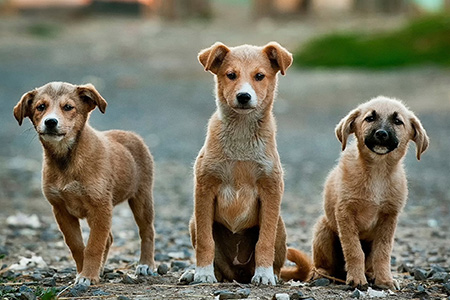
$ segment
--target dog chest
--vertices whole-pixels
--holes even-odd
[[[243,229],[257,224],[258,220],[258,197],[257,180],[260,172],[258,164],[249,162],[236,162],[232,163],[227,163],[221,176],[222,182],[218,189],[216,207],[216,220],[224,224],[233,232],[237,232]]]

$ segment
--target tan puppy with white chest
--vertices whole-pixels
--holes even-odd
[[[250,282],[257,284],[276,284],[276,279],[285,260],[286,247],[285,240],[286,235],[283,221],[280,216],[280,206],[283,193],[283,173],[275,141],[276,126],[272,111],[277,83],[277,72],[284,74],[292,62],[292,55],[277,43],[272,42],[263,47],[246,45],[230,48],[219,42],[199,53],[199,60],[206,70],[214,74],[216,82],[216,98],[217,110],[210,119],[205,143],[198,156],[195,165],[195,209],[190,225],[191,238],[196,254],[196,267],[194,281],[201,282],[231,281]]]
[[[383,97],[378,97],[359,106],[342,119],[336,128],[336,136],[342,144],[343,152],[337,166],[331,172],[326,181],[324,191],[324,203],[325,215],[321,217],[315,227],[312,250],[314,266],[319,274],[329,275],[346,279],[346,283],[352,286],[366,287],[368,280],[374,280],[375,285],[390,288],[398,288],[398,284],[393,279],[390,268],[390,259],[398,217],[407,200],[407,182],[402,160],[407,152],[409,140],[416,142],[417,160],[427,148],[429,143],[428,137],[418,118],[399,101]],[[346,147],[348,136],[355,133],[356,140]]]
[[[153,221],[154,217],[152,193],[153,177],[153,159],[147,147],[139,136],[131,132],[115,130],[100,132],[92,128],[88,123],[90,112],[97,106],[103,114],[108,104],[91,84],[78,86],[61,82],[52,82],[24,94],[14,109],[14,115],[20,126],[24,118],[29,117],[34,126],[44,149],[43,176],[43,193],[52,206],[55,218],[76,263],[78,274],[76,284],[88,285],[99,282],[99,274],[103,268],[113,239],[111,232],[112,214],[113,206],[127,200],[131,208],[138,226],[141,239],[141,252],[140,263],[136,270],[137,274],[146,275],[151,274],[154,267],[154,232]],[[90,228],[90,235],[86,247],[83,242],[79,220],[85,218]]]

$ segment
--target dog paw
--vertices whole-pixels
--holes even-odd
[[[350,286],[355,287],[361,290],[367,290],[368,286],[368,283],[366,278],[364,274],[361,276],[355,276],[349,273],[347,275],[346,284]]]
[[[218,281],[217,280],[214,274],[214,269],[212,264],[205,267],[196,267],[194,277],[194,283],[215,283]]]
[[[396,280],[392,279],[393,280],[388,280],[384,281],[380,280],[375,280],[375,284],[374,285],[379,288],[383,289],[400,290],[400,288],[399,284]]]
[[[87,287],[90,286],[91,282],[92,281],[88,278],[81,276],[77,276],[77,278],[75,280],[75,285],[82,285]]]
[[[250,282],[256,285],[276,285],[277,281],[277,279],[273,272],[273,267],[258,267],[255,269],[255,273]]]
[[[136,267],[136,268],[135,274],[137,275],[152,276],[156,276],[156,273],[152,271],[152,268],[145,264],[141,264]]]
[[[179,279],[179,283],[184,284],[191,284],[189,283],[194,282],[195,270],[193,269],[188,269],[183,273]]]

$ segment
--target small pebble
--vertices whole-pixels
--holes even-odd
[[[320,278],[315,280],[310,284],[313,286],[328,286],[330,284],[330,280],[326,278]]]
[[[428,276],[428,272],[427,272],[424,270],[419,268],[415,268],[417,269],[414,269],[414,278],[415,280],[419,280],[421,281],[426,280]]]
[[[228,291],[229,290],[225,290],[221,291],[217,291],[218,293],[215,292],[216,297],[217,295],[219,300],[224,299],[242,299],[241,295],[237,294],[239,293]],[[247,298],[246,296],[245,298]]]
[[[293,300],[297,300],[304,299],[304,295],[301,291],[297,291],[290,295],[290,299]]]
[[[286,293],[278,293],[274,295],[272,299],[275,300],[290,300],[290,298],[288,294]]]
[[[164,275],[168,273],[169,268],[167,264],[163,263],[159,265],[157,269],[157,273],[161,275]]]
[[[351,298],[356,298],[358,299],[362,296],[362,292],[357,289],[355,289],[351,295]]]
[[[110,295],[110,293],[108,293],[100,289],[98,289],[93,291],[92,290],[92,295],[95,296],[103,296]]]
[[[450,295],[450,283],[447,283],[443,285],[444,291],[448,294]]]
[[[131,300],[131,299],[125,296],[119,296],[118,295],[117,300]]]
[[[136,280],[135,280],[128,275],[126,274],[125,273],[122,277],[122,281],[121,282],[125,284],[133,284],[137,283]]]
[[[176,261],[176,260],[171,262],[171,268],[178,267],[176,268],[184,269],[188,267],[189,265],[189,263],[185,261]]]
[[[433,264],[436,263],[445,263],[446,261],[447,260],[443,257],[437,256],[431,256],[433,257],[429,257],[427,260],[430,264],[433,263]]]
[[[194,271],[192,270],[186,270],[182,275],[179,280],[181,284],[189,284],[193,282],[194,280]]]
[[[45,278],[42,282],[43,286],[47,286],[52,287],[56,286],[56,280],[53,278]]]
[[[417,289],[418,292],[424,292],[425,290],[425,289],[422,285],[418,285],[416,289]]]
[[[428,279],[434,282],[440,283],[444,283],[448,281],[450,277],[450,275],[448,273],[444,272],[437,272],[433,274],[431,278]]]
[[[79,297],[88,290],[88,286],[79,284],[76,284],[74,287],[69,290],[68,295],[70,297]]]
[[[248,298],[249,294],[250,296],[251,290],[248,288],[242,288],[244,289],[239,289],[237,290],[237,294],[242,298]]]
[[[122,276],[122,274],[114,272],[115,273],[107,273],[102,277],[108,280],[113,280]]]

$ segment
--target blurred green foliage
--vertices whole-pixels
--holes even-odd
[[[309,42],[296,52],[294,61],[297,66],[352,67],[376,69],[425,64],[432,64],[450,67],[450,15],[436,15],[414,20],[403,28],[391,32],[375,34],[347,33],[336,33],[317,38]]]

